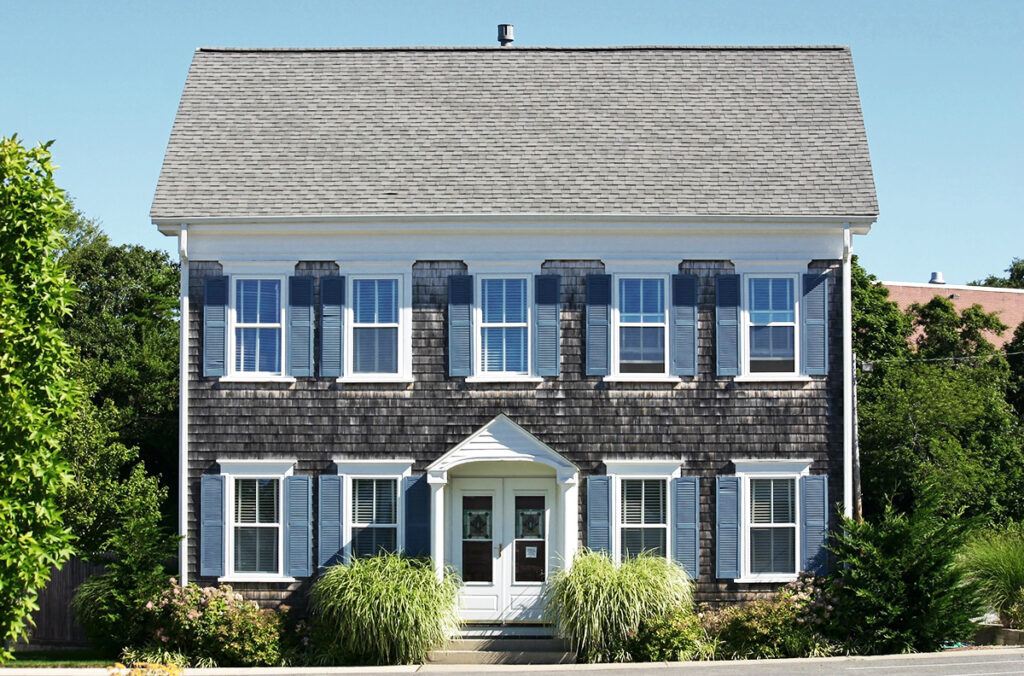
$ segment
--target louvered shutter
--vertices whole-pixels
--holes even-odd
[[[409,556],[418,557],[429,556],[430,552],[431,518],[430,491],[426,474],[407,476],[403,479],[405,523],[405,553]]]
[[[672,480],[673,517],[673,559],[686,570],[691,579],[697,579],[699,575],[699,508],[700,494],[698,477],[680,477]]]
[[[311,479],[307,476],[288,476],[284,478],[285,531],[284,536],[285,574],[294,577],[309,577],[312,573],[312,510]]]
[[[698,276],[690,274],[677,274],[672,276],[672,291],[670,335],[671,347],[671,373],[680,376],[695,376],[697,367]]]
[[[219,577],[224,575],[225,552],[225,477],[221,475],[203,475],[201,479],[200,502],[200,576]]]
[[[801,570],[820,575],[826,574],[828,567],[828,554],[826,547],[828,528],[828,498],[827,475],[811,475],[800,478],[801,504],[801,551],[802,555]]]
[[[320,279],[321,302],[321,346],[319,374],[324,377],[339,377],[343,374],[345,282],[345,276],[327,276]]]
[[[304,377],[313,376],[314,330],[315,315],[313,299],[313,277],[288,277],[287,336],[287,373],[293,376]]]
[[[473,279],[472,275],[451,275],[448,281],[448,342],[449,376],[469,376],[473,374],[472,357],[472,323]]]
[[[720,579],[734,579],[740,577],[741,555],[740,520],[740,477],[717,477],[716,482],[716,577]]]
[[[610,374],[611,306],[611,287],[612,279],[610,275],[596,274],[587,276],[586,319],[585,339],[586,347],[586,376],[601,376]]]
[[[605,476],[590,476],[587,480],[587,547],[592,550],[611,554],[611,477]]]
[[[823,273],[805,274],[803,278],[803,293],[800,307],[801,321],[801,351],[804,375],[827,375],[827,304],[828,272]]]
[[[204,282],[203,335],[203,375],[209,377],[225,376],[226,371],[227,345],[228,303],[229,278],[225,276],[209,277]]]
[[[318,566],[322,568],[341,563],[343,558],[343,544],[342,540],[343,524],[343,477],[338,475],[321,475],[319,479],[317,528],[318,532]]]
[[[535,331],[536,335],[535,352],[535,369],[539,376],[558,376],[560,372],[560,306],[559,301],[560,275],[536,275],[535,280]]]
[[[716,367],[718,376],[735,376],[739,374],[739,351],[740,275],[728,274],[716,276]]]

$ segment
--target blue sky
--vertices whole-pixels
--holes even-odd
[[[170,127],[193,50],[198,46],[493,45],[498,22],[515,23],[518,45],[705,44],[844,44],[853,47],[882,213],[871,235],[856,241],[863,262],[881,278],[925,281],[932,270],[944,270],[948,281],[961,283],[1004,269],[1012,256],[1024,255],[1024,0],[701,1],[686,0],[408,1],[386,0],[295,2],[189,0],[76,2],[0,0],[0,135],[15,132],[28,141],[55,139],[60,183],[70,191],[82,210],[99,220],[115,240],[171,249],[174,242],[159,235],[149,222],[148,211]]]

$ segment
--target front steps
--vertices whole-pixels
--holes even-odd
[[[458,638],[453,640],[442,650],[432,652],[428,657],[429,663],[454,665],[459,664],[552,664],[575,663],[576,657],[564,640],[553,637],[550,627],[539,625],[528,626],[518,625],[466,625]]]

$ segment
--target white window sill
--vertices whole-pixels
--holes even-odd
[[[733,382],[748,383],[775,382],[782,382],[805,383],[812,382],[816,379],[810,376],[793,374],[745,374],[734,378]]]
[[[410,376],[402,374],[352,374],[345,375],[337,379],[336,382],[341,383],[411,383],[415,380]]]
[[[234,374],[226,376],[219,377],[219,382],[236,383],[295,383],[297,378],[289,376],[266,374]]]
[[[535,376],[512,374],[484,374],[480,375],[467,376],[464,381],[470,383],[498,383],[507,382],[512,383],[516,382],[525,383],[542,383],[545,379],[539,376]]]
[[[293,583],[298,581],[297,578],[288,576],[274,575],[253,575],[236,574],[218,577],[218,582],[229,583]]]
[[[682,382],[682,378],[678,376],[667,375],[663,374],[623,374],[621,373],[602,377],[604,382],[654,382],[675,383]]]
[[[780,574],[778,575],[764,575],[743,577],[734,579],[732,582],[744,584],[771,583],[788,583],[798,580],[798,575],[794,574]]]

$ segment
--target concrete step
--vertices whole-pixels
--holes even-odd
[[[551,626],[537,625],[530,626],[518,625],[465,625],[460,637],[452,640],[444,649],[432,652],[428,657],[429,663],[450,665],[495,664],[511,664],[518,665],[575,663],[576,657],[565,640],[554,638]]]
[[[431,652],[428,657],[428,662],[432,664],[460,665],[489,664],[507,664],[520,665],[543,664],[567,664],[576,662],[575,654],[561,651],[549,652],[492,650],[446,650]]]
[[[549,652],[568,652],[570,648],[565,640],[553,638],[462,638],[451,641],[446,647],[447,650],[458,650],[465,651],[469,650],[488,651]]]

